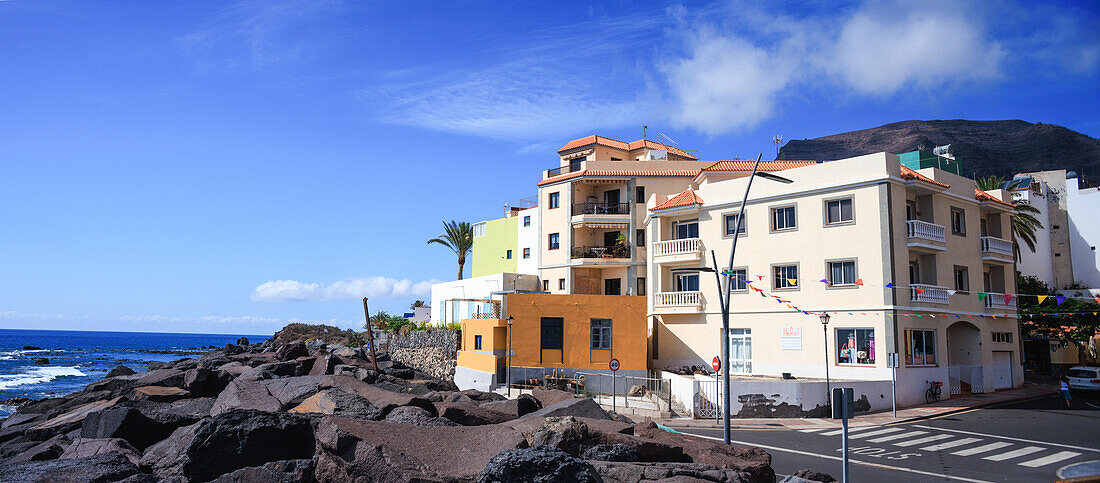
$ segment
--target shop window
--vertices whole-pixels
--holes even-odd
[[[911,366],[933,366],[937,364],[936,353],[936,334],[935,330],[914,329],[905,330],[905,364]]]
[[[837,364],[875,364],[875,342],[873,329],[836,329],[836,343],[837,347],[836,356]]]

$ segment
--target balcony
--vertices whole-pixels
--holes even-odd
[[[611,263],[622,264],[620,262],[629,261],[628,253],[624,253],[624,247],[606,246],[577,246],[572,248],[571,253],[572,264],[577,265],[597,265]]]
[[[945,250],[945,229],[943,226],[919,220],[910,220],[906,222],[907,230],[907,244],[909,248],[919,251],[923,251],[936,252]]]
[[[701,291],[682,291],[680,292],[659,292],[654,294],[654,312],[661,314],[690,313],[699,313],[702,309],[703,302]]]
[[[609,203],[586,202],[573,204],[572,215],[576,216],[583,215],[630,215],[630,203]]]
[[[653,244],[654,261],[657,263],[663,263],[693,261],[697,261],[701,259],[703,250],[703,246],[699,238],[687,238],[683,239],[670,240],[657,242]]]
[[[1004,294],[996,293],[988,293],[984,300],[984,304],[985,308],[990,309],[1014,311],[1017,309],[1016,301],[1015,297],[1011,298],[1007,304],[1004,299]]]
[[[577,161],[565,166],[562,166],[546,170],[544,179],[547,179],[561,175],[579,171],[584,168],[581,161]]]
[[[983,261],[993,261],[1007,263],[1011,263],[1014,259],[1014,252],[1013,243],[1010,241],[994,237],[987,236],[980,239],[981,247],[981,255]]]
[[[923,284],[910,284],[911,297],[910,301],[924,303],[949,304],[949,297],[947,287]]]

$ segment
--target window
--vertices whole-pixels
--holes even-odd
[[[540,346],[542,350],[563,350],[563,318],[557,317],[541,317]]]
[[[549,194],[548,205],[548,209],[554,209],[559,208],[560,204],[560,192],[554,192]]]
[[[475,335],[474,338],[474,350],[482,350],[482,335]]]
[[[549,292],[549,280],[542,280],[542,291],[545,292]]]
[[[850,223],[854,221],[853,208],[853,201],[850,197],[845,199],[831,200],[825,202],[826,208],[826,224],[839,224]]]
[[[836,329],[837,359],[837,364],[875,364],[875,348],[874,333],[873,329]]]
[[[992,332],[993,342],[1012,343],[1012,332]]]
[[[776,231],[791,230],[796,228],[795,206],[787,206],[785,207],[772,208],[772,231]]]
[[[636,246],[641,247],[645,246],[645,229],[636,229]]]
[[[747,269],[732,269],[731,284],[731,289],[734,291],[743,291],[747,290],[747,283],[744,281],[747,277]]]
[[[522,255],[523,259],[529,259],[531,254],[530,248],[524,248],[523,251]]]
[[[676,290],[678,292],[693,291],[699,291],[699,276],[698,272],[693,274],[677,274],[675,278]]]
[[[915,366],[932,366],[936,365],[936,334],[935,330],[912,329],[905,331],[905,361],[906,365]]]
[[[591,349],[602,349],[607,350],[611,349],[612,327],[612,319],[590,318],[591,332]]]
[[[731,373],[752,373],[751,329],[733,329],[731,328],[729,332],[729,367]]]
[[[559,249],[560,245],[559,244],[559,233],[553,233],[548,235],[548,249],[551,250]]]
[[[965,236],[965,214],[963,209],[954,207],[951,207],[950,211],[951,225],[951,230],[953,234]]]
[[[698,219],[693,219],[691,220],[687,220],[674,222],[673,229],[674,239],[679,239],[698,238],[699,234],[698,227]]]
[[[604,295],[621,295],[621,279],[617,278],[613,278],[609,279],[604,279]]]
[[[564,278],[560,278],[559,281],[559,290],[565,290],[566,288],[566,279]]]
[[[956,291],[965,292],[969,290],[969,283],[968,268],[963,266],[954,266],[954,287]]]
[[[483,222],[479,223],[475,223],[472,228],[474,238],[475,237],[479,237],[485,235],[486,224]]]
[[[506,253],[506,259],[512,259],[512,250],[507,250]]]
[[[636,186],[636,203],[646,203],[645,188],[642,186]]]
[[[773,289],[792,289],[798,287],[798,265],[777,265],[773,267]]]
[[[742,220],[739,228],[737,228],[739,212],[734,214],[728,214],[724,215],[724,225],[725,227],[724,236],[732,236],[735,230],[739,235],[745,235],[747,232],[747,216],[744,216]]]
[[[828,262],[828,274],[829,272],[828,286],[832,287],[837,286],[854,286],[857,280],[856,271],[856,262],[853,260]]]
[[[528,215],[523,217],[523,226],[528,228],[531,224],[531,217],[532,216]]]
[[[646,277],[637,277],[637,286],[636,295],[642,296],[646,295]]]

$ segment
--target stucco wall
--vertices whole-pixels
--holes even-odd
[[[476,277],[498,273],[515,273],[517,269],[517,262],[521,254],[517,249],[517,221],[520,219],[515,216],[485,221],[485,236],[474,237],[471,276]],[[512,259],[507,259],[507,250],[512,250]]]
[[[1077,189],[1077,180],[1067,180],[1067,196],[1070,230],[1070,241],[1074,278],[1090,288],[1100,288],[1100,256],[1096,250],[1100,243],[1100,223],[1096,223],[1096,217],[1100,210],[1100,190],[1093,188],[1081,190]]]

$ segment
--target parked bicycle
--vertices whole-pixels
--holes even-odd
[[[930,385],[925,394],[925,398],[927,405],[939,401],[941,397],[943,383],[939,381],[925,381]]]

